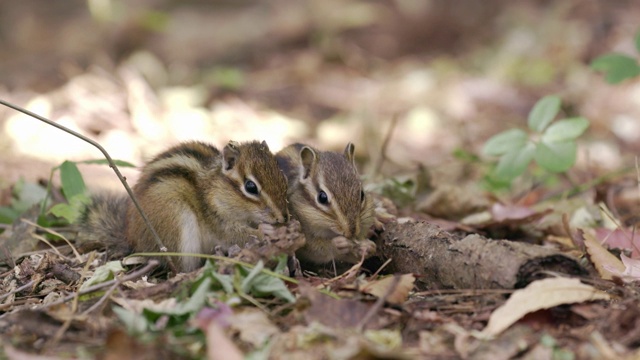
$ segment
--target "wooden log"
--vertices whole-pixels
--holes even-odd
[[[397,273],[413,273],[418,275],[416,285],[419,290],[448,289],[510,289],[524,287],[531,281],[548,276],[543,272],[548,271],[570,275],[586,275],[587,271],[579,265],[576,260],[555,250],[536,245],[507,240],[491,240],[475,234],[460,239],[434,225],[424,222],[397,223],[390,222],[378,240],[378,254],[383,260],[392,259],[386,272]]]

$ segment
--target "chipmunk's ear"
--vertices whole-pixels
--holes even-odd
[[[222,153],[223,163],[223,171],[229,171],[234,168],[237,163],[240,153],[238,148],[239,144],[234,141],[230,141],[224,148]]]
[[[344,151],[344,154],[345,156],[348,160],[350,162],[354,165],[354,168],[356,166],[355,161],[354,153],[355,151],[355,147],[352,142],[348,143]]]
[[[263,140],[261,143],[261,144],[267,152],[268,150],[269,152],[269,148],[267,142]]]
[[[315,171],[317,163],[317,155],[314,149],[307,146],[303,146],[300,151],[301,165],[300,174],[301,180],[305,180],[309,178]]]

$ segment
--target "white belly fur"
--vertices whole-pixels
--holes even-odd
[[[183,253],[202,253],[202,246],[201,235],[196,216],[191,210],[184,210],[181,215],[180,223],[181,229],[180,233],[181,239],[180,245],[181,243],[180,251]],[[198,268],[201,263],[201,259],[194,257],[181,257],[182,269],[186,272],[192,271]]]

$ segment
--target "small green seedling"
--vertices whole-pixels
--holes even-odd
[[[66,220],[70,223],[74,223],[80,217],[85,206],[91,201],[87,194],[87,190],[82,176],[76,164],[97,164],[108,165],[107,161],[102,158],[97,160],[90,160],[77,162],[65,161],[59,166],[52,169],[49,185],[56,170],[60,170],[61,189],[68,203],[60,203],[53,206],[49,209],[49,213]],[[124,161],[118,160],[114,160],[115,164],[121,167],[133,167],[134,165]],[[46,203],[42,202],[42,213],[46,207]]]
[[[561,104],[560,98],[556,96],[546,96],[535,104],[528,117],[529,133],[521,129],[511,129],[498,134],[489,139],[482,150],[485,155],[499,157],[499,161],[492,174],[494,178],[500,182],[510,183],[514,179],[522,174],[533,160],[545,170],[556,173],[568,171],[575,163],[577,150],[576,139],[589,127],[589,121],[583,117],[567,118],[552,122],[559,112]]]
[[[80,216],[84,208],[89,202],[86,186],[77,164],[109,164],[105,159],[75,162],[65,161],[60,165],[52,168],[47,189],[39,185],[18,180],[13,189],[11,206],[0,207],[0,223],[12,223],[35,204],[39,204],[40,208],[39,225],[47,227],[60,223],[45,216],[51,214],[64,220],[67,224],[75,222]],[[52,180],[57,170],[60,172],[60,179],[62,192],[67,202],[54,205],[47,212],[47,201],[50,196]],[[119,160],[114,160],[115,164],[122,167],[134,167],[130,163]]]
[[[638,64],[637,57],[633,57],[622,54],[614,53],[610,53],[601,56],[593,60],[590,66],[595,70],[604,72],[606,81],[611,84],[616,84],[626,80],[640,75],[640,65]],[[640,30],[635,37],[635,47],[638,53],[640,53]]]

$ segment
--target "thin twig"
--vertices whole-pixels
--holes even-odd
[[[35,281],[33,279],[26,284],[11,291],[5,294],[1,295],[0,296],[0,301],[2,301],[6,298],[10,296],[15,293],[19,292],[28,288],[29,287],[33,286],[33,285]]]
[[[371,275],[371,278],[375,278],[386,266],[388,266],[393,259],[391,258],[389,258],[377,269],[375,273]]]
[[[59,233],[51,229],[43,227],[27,219],[22,218],[21,220],[26,223],[46,232],[59,237],[65,241],[71,248],[78,262],[82,262],[82,258],[78,251],[76,249],[66,237]]]
[[[399,118],[399,114],[397,113],[393,115],[391,121],[390,126],[386,134],[381,147],[380,151],[380,155],[374,167],[373,173],[374,177],[379,175],[383,164],[387,159],[387,154],[386,156],[388,146],[393,133],[397,125]]]
[[[89,314],[96,309],[102,306],[115,290],[121,283],[123,281],[116,281],[106,292],[100,299],[99,301],[98,301],[82,313],[81,316],[85,316]]]
[[[45,305],[40,308],[46,308],[62,304],[71,300],[76,296],[79,296],[91,293],[105,288],[114,285],[112,284],[120,283],[134,279],[143,275],[149,272],[154,268],[159,265],[159,261],[151,259],[147,265],[139,270],[132,273],[121,278],[108,281],[98,284],[94,285],[83,290],[65,297],[65,298],[59,300]]]
[[[361,332],[363,331],[365,326],[378,311],[383,307],[386,300],[395,290],[400,282],[401,278],[397,273],[394,277],[393,282],[389,286],[386,293],[381,297],[379,297],[372,307],[369,310],[361,320],[357,326],[358,331]]]
[[[56,254],[62,258],[67,259],[67,257],[63,256],[57,248],[47,240],[44,236],[35,234],[31,235],[36,239],[43,242],[53,250]]]
[[[92,145],[102,152],[103,155],[106,159],[120,181],[125,188],[128,194],[147,227],[151,232],[161,252],[166,251],[166,247],[163,244],[158,234],[139,204],[131,189],[127,183],[126,180],[108,153],[100,144],[93,140],[68,128],[43,117],[30,111],[1,99],[0,100],[0,104],[4,105],[15,110],[37,119],[72,135]],[[177,273],[177,269],[169,257],[168,262],[171,270]]]

